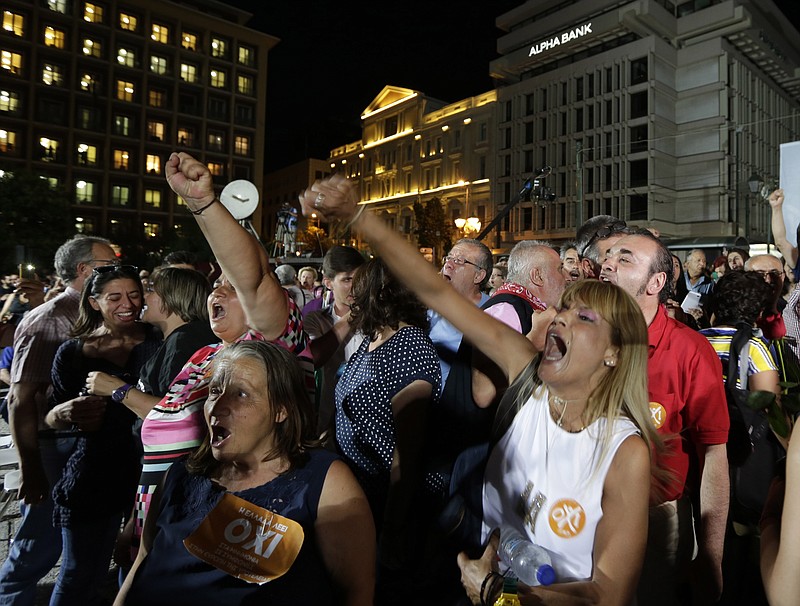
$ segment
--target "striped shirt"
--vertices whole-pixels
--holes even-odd
[[[754,335],[749,342],[749,352],[747,376],[770,370],[777,371],[778,369],[771,351],[765,339],[759,335]],[[726,380],[730,347],[733,337],[738,330],[734,327],[727,327],[721,326],[702,330],[699,332],[706,337],[719,357],[722,364],[722,372],[723,380]],[[742,389],[741,382],[737,376],[737,388]],[[744,356],[740,354],[740,361],[744,362]]]

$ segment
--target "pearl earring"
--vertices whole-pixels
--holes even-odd
[[[611,359],[613,360],[604,360],[604,365],[607,367],[614,367],[615,365],[615,360]]]

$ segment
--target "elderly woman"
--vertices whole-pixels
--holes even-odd
[[[84,395],[88,372],[101,371],[114,376],[124,383],[135,382],[143,365],[155,352],[161,343],[160,332],[138,321],[142,305],[142,288],[136,267],[110,265],[95,268],[91,277],[85,282],[80,301],[79,316],[71,334],[75,335],[58,349],[52,370],[53,406],[46,416],[46,423],[56,429],[79,429],[77,442],[60,479],[53,488],[54,524],[62,529],[63,543],[62,563],[50,602],[53,606],[65,604],[95,604],[99,598],[95,590],[103,583],[123,516],[130,511],[139,470],[139,450],[132,429],[136,416],[118,403],[120,399]]]
[[[315,416],[296,359],[282,348],[259,340],[231,344],[216,358],[209,396],[204,406],[205,434],[201,447],[187,460],[174,464],[154,496],[137,559],[116,600],[115,605],[279,604],[297,603],[367,605],[372,603],[375,552],[374,529],[366,500],[349,469],[333,454],[315,447]],[[212,538],[203,537],[203,532],[216,527],[221,530]],[[267,520],[260,530],[256,520]]]
[[[589,603],[624,604],[632,601],[646,545],[651,476],[658,474],[651,462],[650,449],[661,445],[650,417],[647,393],[647,331],[640,309],[628,295],[614,285],[578,280],[565,291],[547,335],[544,351],[540,357],[529,340],[476,308],[439,280],[435,271],[400,237],[362,207],[357,210],[353,187],[343,178],[336,176],[315,184],[300,197],[305,211],[323,213],[327,219],[348,219],[385,259],[390,269],[428,305],[451,322],[504,372],[511,384],[501,408],[514,418],[489,457],[484,486],[484,534],[488,544],[481,560],[469,560],[465,553],[459,556],[463,584],[474,603],[493,603],[500,589],[495,570],[498,526],[512,526],[551,551],[560,582],[547,588],[522,588],[522,604],[566,603],[580,598]]]

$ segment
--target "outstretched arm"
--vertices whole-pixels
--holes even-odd
[[[240,225],[216,197],[211,174],[204,164],[185,153],[173,153],[165,164],[166,177],[171,189],[186,202],[208,242],[223,272],[236,290],[247,315],[249,326],[263,334],[268,339],[278,338],[284,331],[288,312],[286,295],[270,267],[266,253],[258,241]]]
[[[777,189],[770,194],[768,200],[772,211],[771,220],[771,227],[775,243],[791,268],[796,267],[798,259],[798,249],[788,241],[786,233],[786,227],[783,215],[782,208],[784,200],[784,193],[782,189]]]
[[[406,241],[363,207],[358,207],[356,193],[352,185],[343,176],[335,175],[329,179],[315,182],[313,186],[301,194],[300,198],[304,214],[309,217],[313,211],[322,214],[328,219],[355,220],[353,225],[370,243],[396,277],[415,293],[424,304],[442,315],[497,364],[511,381],[523,370],[535,354],[532,344],[523,336],[489,316],[441,280],[434,268]]]

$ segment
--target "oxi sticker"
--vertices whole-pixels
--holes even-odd
[[[578,502],[571,499],[561,499],[551,507],[548,518],[551,529],[558,536],[564,538],[572,538],[580,534],[584,527],[586,522],[586,515],[584,509]]]
[[[660,403],[651,401],[649,405],[651,416],[653,423],[656,429],[660,429],[663,425],[666,420],[666,410]]]
[[[220,501],[192,534],[183,541],[188,551],[196,557],[226,573],[249,583],[263,584],[284,575],[290,568],[298,555],[304,539],[303,527],[294,521],[254,505],[227,492]]]

